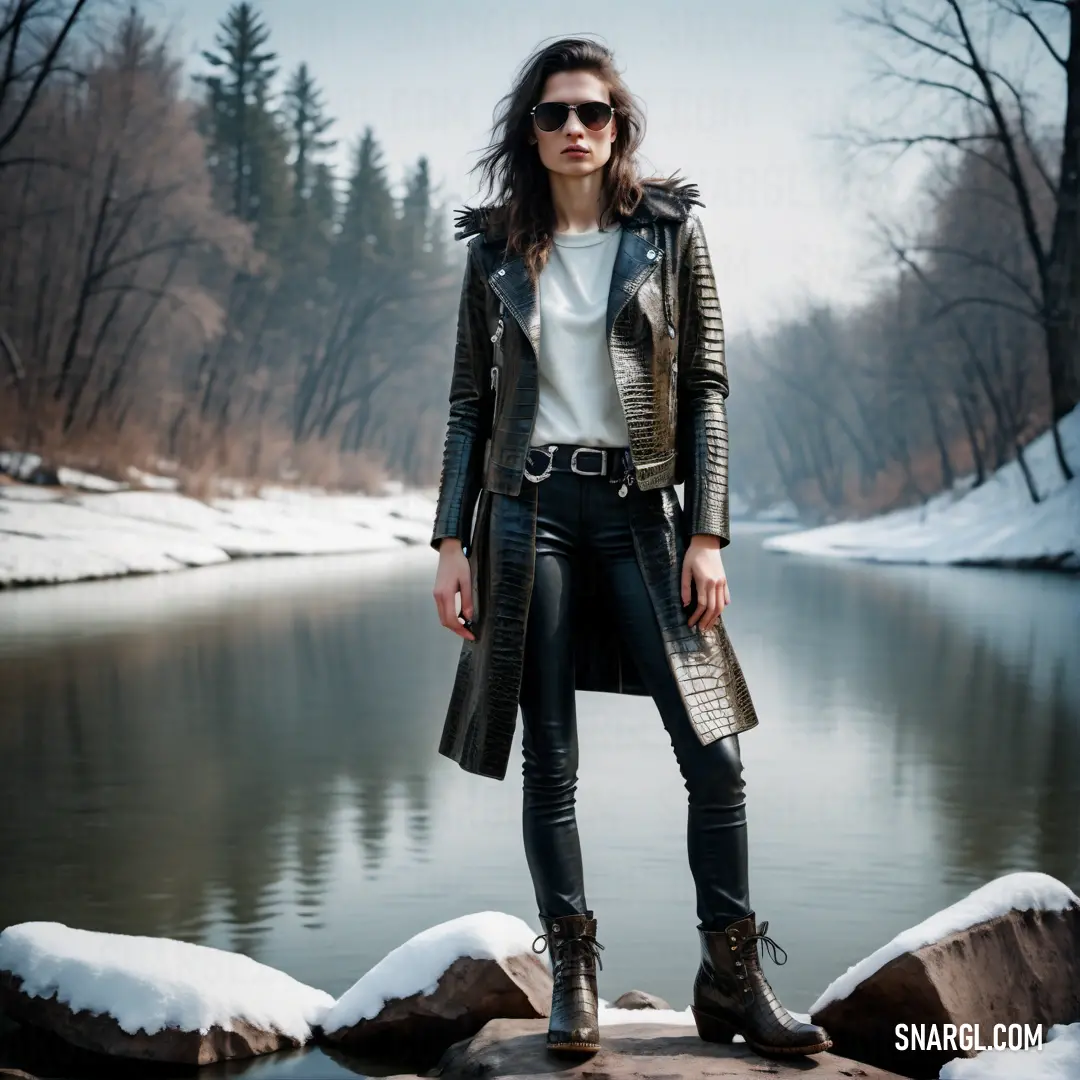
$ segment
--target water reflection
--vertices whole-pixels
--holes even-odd
[[[432,717],[442,703],[445,678],[419,679],[411,673],[410,622],[419,617],[417,596],[392,574],[366,584],[353,563],[347,592],[280,592],[173,621],[166,605],[154,625],[114,629],[102,637],[64,636],[48,648],[18,648],[18,619],[3,618],[7,638],[0,664],[3,691],[0,741],[7,809],[0,832],[3,853],[0,924],[51,918],[104,930],[203,938],[220,918],[236,929],[232,947],[257,954],[269,924],[281,911],[280,882],[288,875],[296,880],[295,908],[305,927],[317,927],[330,873],[336,813],[346,806],[355,812],[353,831],[367,873],[379,873],[391,820],[400,811],[410,852],[421,855],[430,839],[428,773],[433,756]],[[126,582],[77,586],[89,610]]]
[[[1080,638],[1080,580],[1053,574],[1023,574],[974,569],[828,564],[788,559],[778,573],[755,575],[754,581],[773,581],[773,602],[755,596],[740,614],[763,633],[766,619],[771,649],[793,667],[791,681],[824,702],[814,727],[826,730],[853,723],[850,710],[827,707],[832,693],[867,706],[873,723],[891,728],[889,755],[897,770],[894,778],[926,784],[950,881],[981,883],[1031,859],[1042,870],[1077,886],[1080,878],[1080,668],[1068,660]],[[781,622],[768,616],[782,604],[787,617]]]
[[[418,929],[465,912],[493,908],[536,922],[520,838],[518,750],[505,784],[467,775],[435,753],[458,654],[458,641],[436,624],[430,593],[434,562],[429,550],[377,556],[235,565],[153,578],[0,595],[0,757],[6,811],[0,817],[0,925],[47,918],[98,930],[167,935],[247,952],[335,995]],[[725,557],[735,603],[725,617],[763,723],[741,740],[750,802],[751,895],[796,961],[769,974],[790,1008],[804,1009],[829,980],[897,932],[1003,872],[1036,868],[1080,889],[1080,666],[1073,663],[1080,622],[1080,580],[1049,574],[849,564],[765,553],[752,533],[739,532]],[[582,756],[579,814],[586,847],[590,902],[604,911],[604,993],[641,986],[682,1007],[688,1002],[697,950],[684,842],[685,797],[660,720],[648,700],[583,694],[579,710]]]
[[[773,984],[794,1003],[812,1001],[828,981],[893,936],[1000,874],[1020,870],[1046,871],[1080,891],[1080,692],[1080,669],[1073,663],[1080,608],[1080,579],[965,568],[892,567],[770,556],[746,545],[734,561],[733,609],[729,621],[763,724],[744,740],[750,810],[752,888],[798,962],[779,970]]]

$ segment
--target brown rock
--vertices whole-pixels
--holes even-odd
[[[612,1003],[612,1007],[623,1009],[655,1009],[670,1010],[671,1006],[661,998],[641,990],[633,989],[623,994]]]
[[[320,1037],[354,1052],[390,1054],[413,1063],[433,1064],[452,1043],[471,1037],[493,1018],[537,1018],[549,1015],[553,982],[549,969],[539,957],[532,953],[517,955],[500,961],[460,957],[446,969],[431,995],[417,994],[387,1002],[377,1016],[340,1030],[320,1032]]]
[[[51,1032],[69,1044],[102,1054],[160,1062],[202,1065],[230,1058],[241,1058],[301,1046],[297,1040],[274,1031],[261,1030],[244,1021],[234,1021],[235,1031],[226,1031],[220,1027],[213,1027],[206,1033],[168,1028],[150,1035],[140,1031],[133,1035],[123,1030],[112,1016],[92,1013],[86,1010],[74,1012],[54,995],[50,998],[32,997],[21,991],[22,980],[8,971],[0,970],[0,1010],[19,1023]]]
[[[788,1080],[813,1074],[814,1080],[901,1080],[896,1074],[825,1053],[789,1060],[760,1057],[743,1042],[721,1045],[702,1042],[692,1026],[642,1023],[601,1027],[601,1050],[590,1058],[576,1059],[551,1054],[546,1047],[547,1021],[497,1020],[488,1023],[476,1037],[449,1048],[435,1072],[442,1080],[471,1080],[496,1076],[503,1080],[536,1080],[580,1074],[612,1080],[688,1080],[730,1078],[761,1080],[762,1075]]]
[[[979,1048],[938,1050],[896,1050],[896,1024],[928,1024],[943,1025],[979,1024],[979,1038],[984,1047],[992,1043],[994,1024],[1042,1024],[1044,1037],[1048,1025],[1080,1021],[1080,907],[1075,905],[1064,911],[1014,910],[1007,915],[986,921],[892,960],[857,986],[846,999],[831,1002],[812,1016],[813,1022],[823,1025],[834,1040],[834,1049],[858,1060],[897,1070],[913,1077],[937,1077],[944,1062],[959,1056],[974,1057]]]

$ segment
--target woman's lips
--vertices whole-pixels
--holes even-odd
[[[589,153],[586,149],[569,148],[562,152],[573,156],[585,156]]]

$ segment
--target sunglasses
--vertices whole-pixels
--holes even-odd
[[[566,123],[571,109],[575,112],[584,127],[592,131],[601,131],[607,126],[616,110],[610,104],[600,101],[592,101],[575,105],[559,102],[543,102],[531,109],[531,114],[538,128],[546,132],[556,131]]]

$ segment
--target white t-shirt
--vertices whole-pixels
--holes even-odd
[[[539,279],[540,309],[539,404],[531,445],[558,443],[621,447],[629,444],[628,432],[613,373],[605,331],[609,290],[622,227],[617,223],[608,228],[573,234],[554,234],[554,246]]]

